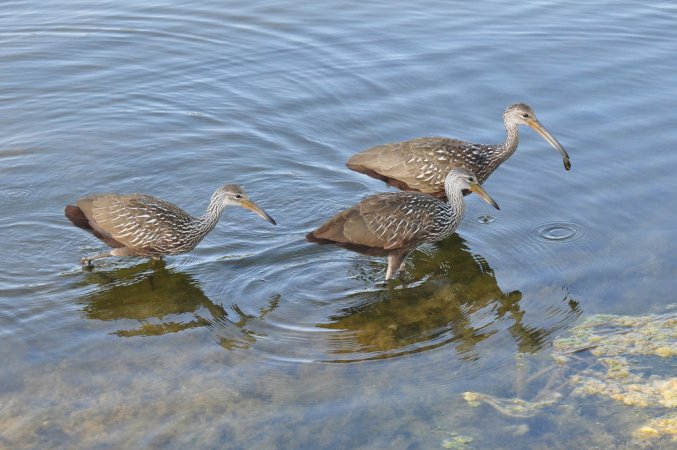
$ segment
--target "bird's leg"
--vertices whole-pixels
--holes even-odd
[[[406,257],[408,252],[397,251],[393,251],[388,254],[388,265],[385,279],[386,281],[391,279],[396,271],[403,269]]]
[[[92,261],[96,259],[104,258],[113,256],[112,252],[108,251],[110,252],[106,252],[94,255],[89,257],[85,257],[81,259],[81,263],[83,267],[92,267]]]

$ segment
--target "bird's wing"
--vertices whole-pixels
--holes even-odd
[[[434,208],[428,207],[440,201],[426,194],[402,192],[377,194],[366,198],[356,205],[343,211],[332,218],[312,233],[315,238],[333,241],[338,243],[353,244],[389,250],[411,246],[426,238],[428,228],[434,219]]]
[[[395,143],[376,146],[352,156],[348,161],[346,165],[351,169],[382,180],[401,189],[420,191],[426,193],[439,195],[444,192],[444,181],[446,176],[451,168],[463,166],[462,153],[468,143],[455,139],[427,137]]]
[[[111,238],[127,247],[139,250],[151,251],[156,248],[160,248],[176,239],[175,229],[190,218],[187,213],[170,203],[151,196],[138,194],[129,195],[105,194],[78,199],[77,205],[84,213],[93,228],[100,233]]]

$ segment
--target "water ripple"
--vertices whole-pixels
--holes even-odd
[[[484,224],[488,224],[493,223],[496,219],[496,217],[491,215],[484,214],[484,215],[477,216],[475,219],[476,222]]]
[[[534,226],[528,230],[527,236],[532,240],[548,242],[571,243],[586,238],[588,232],[584,225],[575,222],[555,221]]]
[[[0,385],[11,406],[0,420],[11,425],[12,447],[36,447],[53,438],[63,447],[100,447],[114,441],[125,447],[171,440],[184,447],[277,447],[283,442],[296,447],[439,447],[442,439],[430,428],[456,429],[461,418],[479,447],[534,445],[534,432],[508,442],[498,421],[496,441],[482,439],[486,421],[465,420],[474,413],[458,403],[458,389],[472,387],[513,398],[514,354],[545,352],[554,334],[570,325],[586,308],[606,312],[655,308],[674,298],[674,219],[669,203],[675,192],[674,165],[674,33],[667,2],[609,8],[600,16],[598,3],[542,4],[489,8],[477,2],[461,10],[440,2],[352,2],[229,2],[229,8],[214,7],[221,2],[51,2],[49,8],[35,8],[36,1],[17,0],[0,13],[3,69],[0,85],[3,126],[0,237],[0,326],[5,357]],[[372,192],[390,190],[383,183],[349,171],[344,164],[351,153],[376,145],[420,136],[443,135],[487,143],[502,140],[501,109],[514,101],[527,101],[572,155],[573,171],[564,172],[559,159],[535,133],[524,129],[519,151],[492,175],[486,186],[503,208],[499,214],[473,196],[459,234],[411,253],[401,277],[384,284],[386,261],[304,241],[304,234]],[[279,222],[276,227],[233,207],[196,250],[155,265],[143,259],[111,259],[83,272],[79,259],[106,246],[66,221],[62,205],[82,195],[99,192],[147,192],[201,214],[214,188],[225,182],[237,182]],[[206,410],[217,420],[196,439]],[[166,428],[167,411],[178,411],[178,427]],[[298,432],[289,440],[289,417]]]
[[[7,186],[5,187],[0,187],[0,196],[9,199],[21,199],[29,197],[33,193],[29,189],[17,186]]]

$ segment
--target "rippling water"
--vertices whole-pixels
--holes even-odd
[[[19,0],[0,3],[0,113],[3,118],[0,142],[0,266],[0,351],[4,360],[0,374],[0,448],[221,448],[438,448],[457,432],[473,438],[472,447],[576,447],[583,437],[578,428],[543,419],[526,423],[528,432],[510,432],[517,424],[495,416],[478,417],[459,397],[467,389],[514,397],[520,354],[548,355],[551,340],[591,313],[634,314],[661,311],[675,303],[675,214],[677,121],[674,49],[677,9],[671,2],[632,4],[548,1],[517,5],[512,2],[266,2],[80,1],[53,3]],[[369,146],[421,136],[449,136],[493,144],[505,138],[500,116],[507,104],[525,101],[571,154],[572,171],[564,172],[559,156],[532,130],[522,129],[520,149],[484,185],[502,208],[498,213],[472,195],[458,235],[412,253],[401,278],[384,285],[385,260],[305,243],[304,233],[369,193],[389,189],[382,183],[346,169],[348,156]],[[91,272],[80,269],[79,258],[104,250],[100,242],[70,225],[63,216],[64,205],[87,193],[144,192],[172,201],[197,214],[204,209],[213,190],[225,182],[237,182],[279,222],[277,228],[244,210],[228,209],[217,227],[195,251],[154,264],[141,260],[104,259]],[[606,424],[614,446],[630,445],[622,423],[585,409],[581,421]]]

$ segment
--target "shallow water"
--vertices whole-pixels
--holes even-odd
[[[74,1],[57,4],[19,0],[0,3],[0,115],[3,121],[0,142],[0,267],[0,424],[0,448],[440,448],[456,433],[472,439],[469,448],[575,447],[593,431],[579,424],[600,424],[600,445],[632,446],[628,414],[616,405],[590,400],[561,422],[562,410],[518,422],[467,407],[460,394],[468,389],[503,397],[517,396],[521,354],[548,357],[552,340],[589,314],[658,314],[676,302],[675,214],[677,123],[674,44],[677,40],[677,8],[670,2],[631,4],[550,1],[518,5],[513,2],[270,2]],[[412,253],[402,278],[383,285],[385,260],[306,243],[303,235],[335,212],[387,186],[344,168],[350,154],[377,144],[424,136],[451,136],[489,144],[504,139],[500,114],[509,103],[531,103],[542,122],[570,152],[573,170],[565,173],[559,156],[534,132],[523,128],[519,150],[483,185],[502,208],[495,212],[474,195],[467,198],[466,219],[455,236]],[[63,216],[64,205],[87,193],[143,192],[167,199],[195,213],[201,212],[214,189],[225,182],[237,182],[279,222],[276,228],[245,210],[231,209],[195,251],[155,264],[141,260],[103,260],[91,271],[82,271],[78,259],[105,249],[99,241],[71,226]]]

